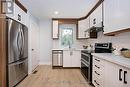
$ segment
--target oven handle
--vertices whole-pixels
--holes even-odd
[[[82,62],[85,66],[89,67],[89,64],[87,64],[83,61],[81,59],[81,64]]]
[[[90,65],[89,62],[88,63],[85,59],[81,59],[81,62],[83,62],[88,65]]]
[[[81,53],[81,55],[84,55],[88,57],[89,56],[90,57],[92,55],[85,53]]]

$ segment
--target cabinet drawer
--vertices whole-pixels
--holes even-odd
[[[94,56],[93,57],[93,62],[96,63],[97,63],[103,66],[105,64],[104,60],[101,59]]]
[[[99,79],[94,75],[93,76],[93,83],[95,87],[105,87],[103,85],[103,81],[102,81]]]
[[[95,77],[102,80],[104,77],[104,73],[102,69],[102,71],[96,68],[93,68],[93,75],[97,76]]]
[[[98,71],[102,71],[104,68],[104,66],[99,63],[95,61],[93,63],[93,68],[97,69]]]

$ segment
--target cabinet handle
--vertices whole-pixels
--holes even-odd
[[[121,75],[122,71],[122,69],[119,69],[119,81],[122,81]]]
[[[21,16],[22,15],[18,14],[18,20],[21,21]]]
[[[126,77],[127,71],[124,71],[124,83],[127,84]]]
[[[95,67],[98,67],[96,68],[100,69],[100,66],[99,68],[96,64]]]
[[[96,24],[96,18],[93,19],[93,24]]]
[[[96,59],[95,60],[99,62],[101,61],[97,59]]]
[[[100,75],[100,74],[95,71],[96,74],[99,75]]]
[[[96,80],[93,81],[98,85],[100,85],[99,82],[98,84]]]

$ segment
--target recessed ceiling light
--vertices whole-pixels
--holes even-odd
[[[54,12],[55,16],[56,15],[60,13],[57,11]]]

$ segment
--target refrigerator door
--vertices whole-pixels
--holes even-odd
[[[21,37],[22,35],[21,39],[22,43],[20,51],[20,58],[27,58],[28,56],[28,30],[26,26],[22,25],[21,30]]]
[[[19,58],[20,54],[20,44],[18,43],[21,43],[21,39],[20,41],[21,35],[20,30],[21,24],[10,19],[9,18],[7,22],[8,34],[8,63],[12,63],[21,59]]]
[[[16,83],[17,84],[22,80],[24,80],[22,79],[28,75],[28,61],[26,58],[25,60],[19,61],[15,63],[13,63],[9,65],[8,66],[8,70],[9,74],[8,72],[9,79],[8,77],[9,81],[9,87],[15,87]]]

